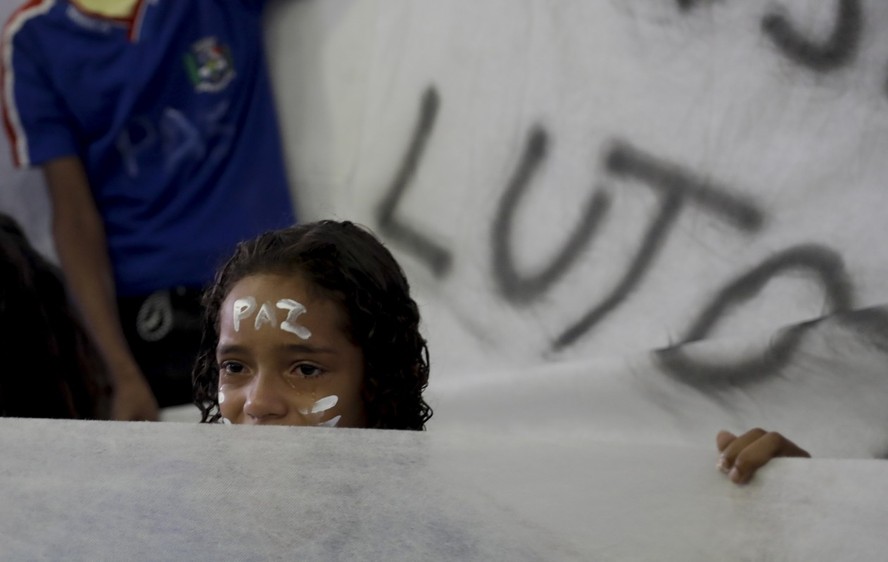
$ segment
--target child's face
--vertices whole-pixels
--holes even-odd
[[[350,341],[345,332],[346,314],[341,305],[312,290],[302,276],[259,274],[246,277],[233,286],[223,303],[220,313],[220,336],[216,354],[219,370],[219,399],[222,415],[233,423],[362,427],[367,424],[361,393],[363,377],[363,354],[361,349]]]

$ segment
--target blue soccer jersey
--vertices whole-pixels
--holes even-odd
[[[38,165],[62,156],[78,156],[84,163],[97,207],[102,214],[119,296],[143,294],[179,285],[204,286],[238,241],[294,222],[277,122],[263,48],[261,18],[262,2],[255,0],[139,0],[132,19],[120,20],[98,16],[78,6],[75,0],[32,0],[20,8],[6,25],[3,48],[4,119],[18,165]]]

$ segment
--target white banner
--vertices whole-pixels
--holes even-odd
[[[376,229],[402,260],[422,300],[433,353],[433,388],[443,395],[436,422],[463,419],[464,394],[488,388],[476,407],[481,411],[535,380],[548,380],[549,398],[493,408],[502,424],[533,420],[536,412],[557,413],[584,388],[586,401],[635,405],[613,425],[601,414],[587,428],[624,425],[643,411],[660,410],[688,433],[697,412],[716,425],[775,424],[839,453],[888,454],[887,315],[878,305],[888,302],[888,245],[883,244],[888,203],[888,4],[853,0],[623,2],[467,0],[443,2],[341,0],[277,4],[269,21],[273,68],[297,197],[305,217],[335,216],[356,219]],[[637,373],[665,389],[655,395],[622,391],[619,398],[600,396],[591,381],[622,388]],[[812,339],[809,321],[835,315],[833,320]],[[564,369],[577,371],[576,378],[555,376]]]

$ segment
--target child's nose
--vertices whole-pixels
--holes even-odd
[[[287,405],[283,391],[280,387],[281,377],[273,373],[261,372],[252,379],[244,407],[244,413],[247,417],[249,422],[256,423],[271,422],[286,417],[287,411]]]

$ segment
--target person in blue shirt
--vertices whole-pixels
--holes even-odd
[[[42,167],[50,193],[53,210],[53,236],[66,280],[112,376],[115,388],[113,414],[116,419],[156,419],[158,407],[190,402],[190,366],[199,345],[199,296],[215,269],[239,241],[295,222],[262,42],[262,0],[30,0],[14,13],[5,27],[3,61],[3,118],[17,165]]]

